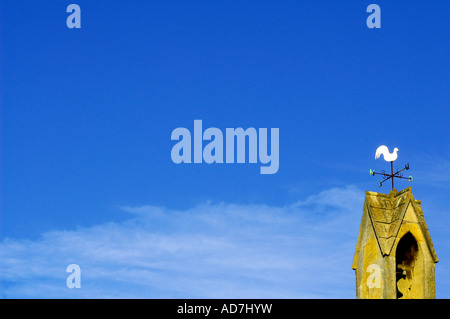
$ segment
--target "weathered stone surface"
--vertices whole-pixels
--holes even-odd
[[[435,298],[435,264],[438,260],[424,217],[420,201],[415,200],[409,187],[399,192],[393,191],[388,194],[384,194],[372,192],[366,192],[362,219],[352,267],[355,271],[357,298]]]

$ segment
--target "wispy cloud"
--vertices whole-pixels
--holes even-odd
[[[361,217],[364,192],[354,187],[347,187],[328,190],[289,206],[277,207],[262,205],[240,205],[221,203],[206,203],[187,210],[171,210],[161,207],[147,206],[122,208],[131,214],[127,221],[119,223],[110,223],[67,231],[54,231],[43,234],[41,238],[34,241],[7,239],[0,243],[0,281],[2,297],[41,298],[214,298],[355,298],[354,275],[351,265]],[[70,289],[66,287],[66,266],[74,262],[81,267],[81,289]]]
[[[438,187],[445,188],[449,188],[450,178],[450,174],[448,173],[450,170],[450,156],[442,156],[433,154],[433,156],[429,155],[424,155],[420,158],[416,160],[417,166],[415,169],[414,178],[421,181],[422,184]]]

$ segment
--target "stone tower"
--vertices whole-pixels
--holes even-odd
[[[438,260],[424,217],[420,201],[414,199],[411,189],[411,186],[399,192],[394,189],[389,194],[385,194],[366,191],[361,224],[352,266],[356,275],[356,297],[364,299],[394,299],[398,298],[413,299],[435,298],[435,264]]]

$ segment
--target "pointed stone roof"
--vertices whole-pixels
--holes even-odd
[[[411,205],[417,218],[417,221],[423,233],[434,262],[437,262],[438,260],[424,217],[420,201],[414,199],[412,194],[411,187],[408,187],[398,193],[395,189],[388,194],[366,191],[366,196],[364,204],[364,208],[363,219],[365,214],[369,216],[377,241],[383,256],[390,255],[392,248],[408,207]],[[359,234],[357,246],[357,251],[360,246],[361,234]],[[355,252],[355,259],[357,257]]]

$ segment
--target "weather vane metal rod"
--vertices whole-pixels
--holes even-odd
[[[412,176],[404,177],[401,172],[405,170],[409,170],[409,163],[407,163],[403,169],[397,170],[394,174],[393,166],[393,162],[397,159],[398,155],[397,156],[398,149],[395,147],[393,153],[390,153],[388,148],[383,145],[378,147],[375,155],[375,159],[378,159],[382,155],[385,160],[390,162],[391,170],[391,174],[385,174],[384,170],[380,173],[374,171],[370,168],[370,175],[381,175],[385,177],[382,181],[380,181],[379,187],[381,187],[384,182],[391,179],[392,185],[392,190],[394,190],[394,178],[408,179],[411,183],[413,179]]]
[[[391,171],[392,185],[392,189],[394,189],[394,185],[393,170],[393,161],[389,162],[391,163]]]

